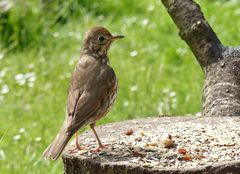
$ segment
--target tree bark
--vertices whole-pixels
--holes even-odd
[[[202,116],[240,116],[240,47],[236,47],[224,46],[204,17],[199,5],[192,0],[162,0],[162,2],[167,9],[171,17],[178,28],[180,37],[186,42],[192,51],[200,65],[204,73],[204,83],[202,101]]]

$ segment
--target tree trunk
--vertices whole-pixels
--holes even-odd
[[[184,41],[188,44],[200,65],[204,73],[205,78],[204,79],[202,111],[202,116],[240,116],[240,47],[235,47],[223,46],[221,42],[216,35],[213,30],[205,19],[198,4],[197,4],[192,0],[162,0],[162,1],[179,30],[179,34]]]

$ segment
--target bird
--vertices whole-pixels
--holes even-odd
[[[113,41],[123,38],[123,35],[112,35],[106,28],[99,26],[92,28],[85,33],[80,53],[80,57],[77,64],[74,69],[68,91],[66,114],[64,122],[60,130],[52,142],[43,153],[43,158],[50,158],[54,160],[58,159],[67,144],[73,135],[76,134],[76,145],[74,149],[80,150],[85,149],[78,143],[78,130],[85,125],[89,124],[95,136],[98,143],[98,149],[104,148],[104,146],[101,142],[95,129],[96,122],[107,114],[111,108],[117,96],[118,90],[118,80],[114,71],[109,62],[109,59],[107,53]]]

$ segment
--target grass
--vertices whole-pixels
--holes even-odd
[[[176,28],[159,0],[150,1],[146,0],[136,4],[135,0],[115,1],[105,0],[104,7],[96,1],[93,5],[84,0],[81,5],[81,10],[73,14],[70,19],[61,11],[60,18],[53,17],[47,21],[49,13],[38,21],[34,13],[44,14],[37,8],[39,4],[31,3],[35,12],[29,12],[24,17],[28,22],[24,24],[28,37],[25,42],[24,35],[19,34],[18,17],[19,9],[14,12],[11,25],[15,27],[13,40],[7,40],[1,43],[0,58],[0,118],[1,122],[0,133],[0,173],[6,174],[11,173],[62,173],[63,169],[61,159],[56,162],[43,160],[41,154],[56,134],[64,118],[67,89],[73,69],[78,59],[82,37],[84,32],[91,27],[98,25],[105,26],[114,33],[124,34],[126,38],[113,44],[109,54],[110,60],[119,80],[120,91],[116,102],[111,112],[103,119],[98,124],[149,116],[156,116],[160,114],[183,115],[193,115],[200,112],[203,77],[202,71],[188,47],[180,38]],[[238,45],[240,39],[239,30],[240,23],[238,19],[240,14],[238,1],[202,1],[198,0],[206,17],[218,35],[225,45]],[[34,24],[30,22],[40,26],[29,31]],[[46,35],[38,34],[45,30],[48,31]]]

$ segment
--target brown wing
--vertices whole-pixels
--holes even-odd
[[[96,77],[91,78],[89,77],[88,79],[84,78],[80,79],[86,83],[87,83],[87,87],[86,88],[86,84],[82,85],[78,84],[80,80],[76,78],[75,81],[73,77],[72,84],[74,81],[75,85],[71,85],[69,92],[68,99],[68,110],[67,127],[67,132],[70,134],[74,133],[82,126],[87,123],[90,118],[94,117],[96,113],[101,107],[101,102],[102,102],[104,98],[108,97],[111,93],[115,85],[116,79],[114,71],[109,67],[105,64],[103,68],[102,65],[100,67],[95,69],[95,72],[97,69]],[[88,75],[92,73],[90,72],[89,71]]]
[[[68,91],[67,108],[67,115],[69,116],[73,116],[74,114],[77,102],[82,94],[83,92],[83,90],[80,83],[79,77],[79,73],[80,73],[78,69],[76,68],[73,73],[72,78]]]

